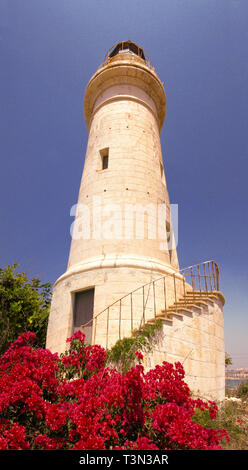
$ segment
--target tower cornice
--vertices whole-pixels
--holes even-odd
[[[92,115],[94,111],[96,101],[100,94],[109,88],[113,86],[122,84],[135,86],[141,88],[153,101],[156,107],[159,130],[161,130],[165,118],[166,110],[166,97],[163,85],[155,72],[147,66],[143,60],[134,60],[133,57],[127,57],[131,54],[123,54],[123,56],[118,60],[111,59],[107,64],[97,70],[88,83],[85,94],[84,103],[84,113],[86,124],[89,130]]]

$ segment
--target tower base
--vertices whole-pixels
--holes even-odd
[[[74,331],[84,324],[88,329],[86,330],[88,342],[101,345],[106,348],[111,347],[120,337],[129,336],[132,330],[139,327],[143,319],[144,306],[148,316],[150,310],[150,317],[154,315],[154,294],[156,298],[156,306],[158,313],[164,306],[164,283],[157,284],[155,295],[151,290],[151,282],[168,274],[168,280],[166,284],[166,298],[168,304],[173,302],[174,283],[173,274],[178,279],[183,277],[168,265],[161,263],[156,260],[144,258],[136,255],[127,258],[119,255],[114,257],[108,256],[100,258],[92,258],[82,264],[75,265],[57,280],[54,286],[47,335],[47,348],[54,352],[64,352],[66,348],[66,339],[71,336]],[[93,311],[86,316],[81,325],[75,323],[75,303],[78,292],[94,290],[94,300]],[[121,298],[121,304],[112,305]],[[129,294],[136,290],[131,299]],[[139,287],[148,284],[143,289]]]

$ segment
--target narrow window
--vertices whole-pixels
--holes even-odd
[[[163,164],[160,160],[160,166],[161,180],[164,185],[165,183],[165,176]]]
[[[107,169],[108,167],[108,156],[103,156],[103,160],[102,169]]]
[[[109,158],[109,149],[107,148],[100,150],[101,162],[101,169],[104,170],[108,168]]]
[[[161,178],[162,180],[163,174],[163,166],[161,162],[160,161],[160,166]]]
[[[75,293],[74,306],[73,324],[73,328],[74,332],[81,329],[86,336],[85,340],[89,344],[91,344],[92,336],[93,310],[94,312],[94,288],[78,292]]]
[[[171,227],[169,223],[170,222],[166,222],[166,235],[168,247],[169,256],[170,260],[170,264],[172,260],[172,240]]]

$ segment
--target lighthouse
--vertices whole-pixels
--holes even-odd
[[[103,63],[90,80],[86,89],[84,100],[84,114],[89,136],[77,206],[71,208],[75,219],[73,226],[71,245],[67,270],[55,283],[48,332],[48,346],[56,350],[63,350],[67,336],[84,324],[89,323],[87,338],[92,343],[91,337],[94,316],[116,300],[138,287],[168,272],[178,272],[178,262],[174,235],[172,228],[169,197],[167,188],[160,142],[160,133],[166,113],[166,97],[163,85],[153,68],[143,48],[130,41],[125,41],[117,44],[107,53]],[[104,339],[96,332],[95,337],[104,345]],[[117,338],[113,330],[112,344]],[[115,327],[113,321],[110,329]]]
[[[88,131],[88,141],[78,199],[72,207],[71,244],[67,269],[55,282],[47,332],[47,347],[53,351],[65,352],[67,338],[79,329],[83,331],[89,344],[99,344],[108,349],[121,339],[130,335],[145,324],[154,323],[158,318],[164,323],[160,342],[147,359],[148,368],[164,360],[184,362],[187,378],[193,390],[200,390],[205,396],[222,399],[225,387],[223,306],[224,298],[219,289],[219,272],[217,264],[212,260],[180,270],[177,254],[177,207],[170,204],[160,140],[160,135],[166,113],[166,97],[163,84],[151,64],[149,57],[142,47],[129,40],[117,43],[107,53],[103,62],[89,81],[84,94],[84,116]]]

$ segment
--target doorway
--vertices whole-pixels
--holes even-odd
[[[95,288],[90,289],[81,291],[75,293],[74,305],[73,326],[73,331],[75,332],[81,329],[85,335],[85,341],[87,344],[91,344],[92,340],[93,313],[94,311],[94,294]]]

